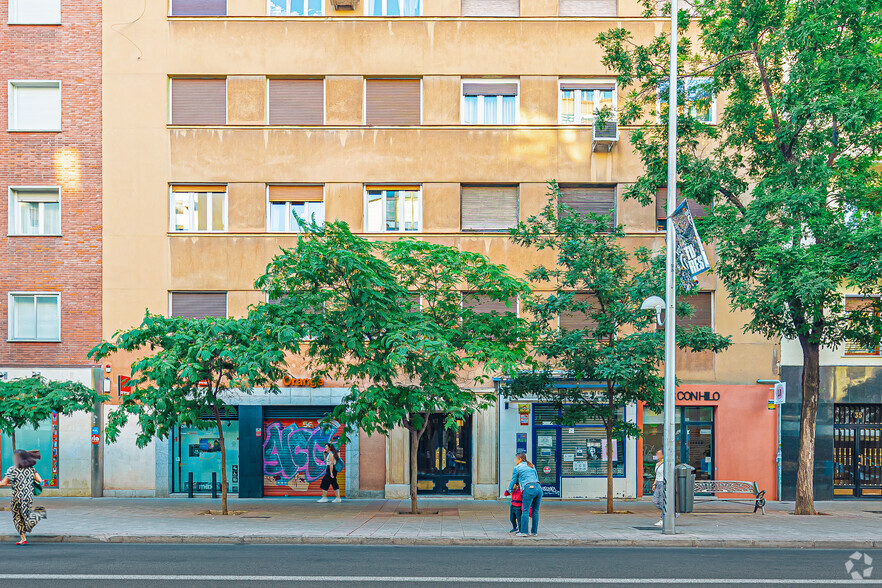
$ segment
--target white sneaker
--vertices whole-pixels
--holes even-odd
[[[315,502],[321,503],[325,503],[329,502],[328,498],[327,497],[323,497],[318,500]]]
[[[529,537],[529,535],[524,533],[519,532],[514,536],[519,537]]]
[[[663,520],[659,520],[658,522],[654,523],[654,526],[659,527],[663,526]]]
[[[341,503],[342,501],[342,500],[339,496],[332,501],[334,503]]]

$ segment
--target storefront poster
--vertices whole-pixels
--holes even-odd
[[[601,442],[602,450],[602,454],[601,459],[606,462],[607,458],[607,440],[602,438]],[[612,454],[612,461],[618,461],[618,443],[614,440],[612,444],[613,449]]]
[[[338,444],[344,428],[340,424],[324,430],[318,418],[296,418],[292,419],[268,419],[264,421],[263,465],[264,469],[264,496],[313,496],[321,494],[320,482],[325,473],[324,448],[329,441],[337,446],[341,457],[345,461],[345,447]],[[339,472],[336,477],[341,490],[341,494],[345,494],[345,472]]]

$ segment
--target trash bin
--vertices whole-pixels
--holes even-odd
[[[689,513],[693,512],[694,494],[695,468],[687,464],[679,464],[675,467],[676,475],[676,489],[675,496],[676,512]]]

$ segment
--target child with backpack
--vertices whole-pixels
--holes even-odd
[[[521,516],[522,514],[522,492],[519,485],[515,484],[510,494],[506,489],[504,495],[507,496],[511,495],[510,518],[513,528],[508,532],[515,533],[519,532]]]

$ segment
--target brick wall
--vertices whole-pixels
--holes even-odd
[[[101,3],[96,0],[62,0],[61,25],[8,25],[8,1],[0,4],[0,122],[0,192],[0,366],[62,366],[89,365],[86,354],[101,338],[102,241],[101,210],[102,203],[101,66]],[[10,133],[5,130],[8,114],[8,84],[9,80],[60,80],[62,91],[62,131],[58,133]],[[9,314],[8,295],[9,291],[49,291],[61,293],[61,343],[7,342]],[[61,187],[61,237],[9,237],[9,186],[56,185]]]

